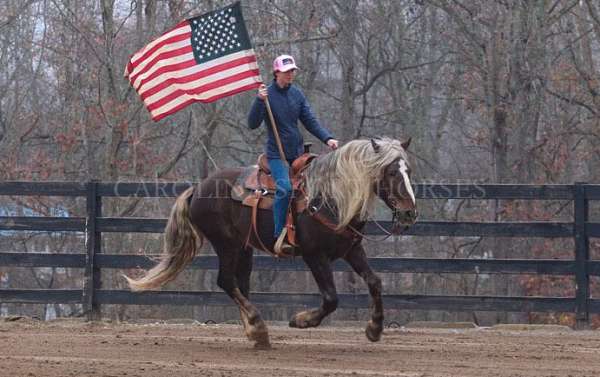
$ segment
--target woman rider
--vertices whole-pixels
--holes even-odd
[[[298,126],[299,119],[308,131],[332,149],[338,148],[338,142],[329,131],[318,122],[301,90],[292,84],[298,69],[292,56],[288,55],[281,55],[276,58],[273,63],[274,80],[269,86],[261,85],[258,90],[257,96],[253,103],[248,116],[248,126],[252,129],[258,128],[263,122],[270,123],[266,110],[265,99],[269,97],[269,102],[281,141],[287,164],[281,159],[273,131],[269,123],[268,136],[265,149],[271,174],[276,183],[277,188],[273,208],[274,223],[275,251],[278,255],[290,254],[293,248],[286,240],[286,232],[284,228],[286,220],[286,214],[292,192],[292,188],[289,175],[289,168],[294,160],[302,154],[304,147],[303,138]]]

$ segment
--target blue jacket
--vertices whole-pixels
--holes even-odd
[[[307,130],[324,143],[333,138],[332,134],[326,129],[320,125],[313,113],[302,91],[293,85],[286,88],[280,88],[274,80],[268,88],[268,98],[278,130],[286,158],[290,160],[296,158],[303,153],[303,137],[297,125],[299,119]],[[248,116],[248,125],[250,129],[257,129],[264,121],[267,125],[268,131],[268,139],[264,149],[269,159],[280,159],[279,153],[264,101],[257,97],[253,103]]]

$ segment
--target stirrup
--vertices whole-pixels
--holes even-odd
[[[294,255],[294,247],[286,241],[287,235],[287,229],[288,228],[284,227],[277,240],[275,244],[274,249],[276,256],[282,258],[286,257],[290,257]]]

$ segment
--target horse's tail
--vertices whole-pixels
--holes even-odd
[[[132,291],[140,291],[158,288],[175,278],[178,274],[196,255],[198,250],[203,245],[204,237],[196,227],[191,223],[189,213],[189,202],[193,192],[193,188],[189,188],[182,194],[177,199],[172,209],[164,234],[164,249],[159,263],[151,269],[142,277],[138,279],[132,279],[126,276],[125,277]]]

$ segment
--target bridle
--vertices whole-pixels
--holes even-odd
[[[386,229],[375,219],[366,219],[374,224],[386,235],[381,239],[377,239],[369,237],[359,230],[354,226],[350,224],[346,225],[347,230],[344,233],[352,234],[358,239],[365,239],[369,241],[378,243],[386,241],[389,237],[402,235],[409,227],[404,225],[403,228],[400,232],[396,232],[393,230],[399,228],[397,217],[399,212],[395,209],[392,212],[392,231],[390,232]],[[323,218],[318,216],[319,208],[308,205],[307,208],[310,215],[318,221],[329,228],[335,230],[335,224],[331,223]],[[306,197],[308,196],[306,193],[304,186],[305,182],[304,178],[298,190]],[[387,198],[383,200],[386,202],[390,201],[394,203],[398,200],[394,198]]]
[[[373,219],[368,219],[368,221],[373,223],[386,235],[381,239],[377,239],[369,237],[364,234],[351,225],[347,225],[350,230],[357,235],[371,242],[379,243],[385,241],[392,236],[400,236],[409,228],[405,225],[401,232],[393,232],[395,231],[390,232],[381,225],[377,220]],[[396,221],[396,211],[393,211],[392,220],[392,229],[396,228],[398,225]]]
[[[367,219],[376,225],[385,235],[382,239],[377,239],[369,237],[351,225],[349,224],[347,225],[350,230],[357,235],[371,242],[381,243],[385,241],[392,236],[399,236],[403,234],[409,227],[405,225],[400,232],[394,232],[394,229],[398,228],[399,226],[397,218],[397,212],[398,212],[395,208],[392,212],[392,230],[391,232],[384,228],[377,220],[373,219]],[[393,198],[386,198],[385,202],[390,201],[393,205],[397,200]]]

